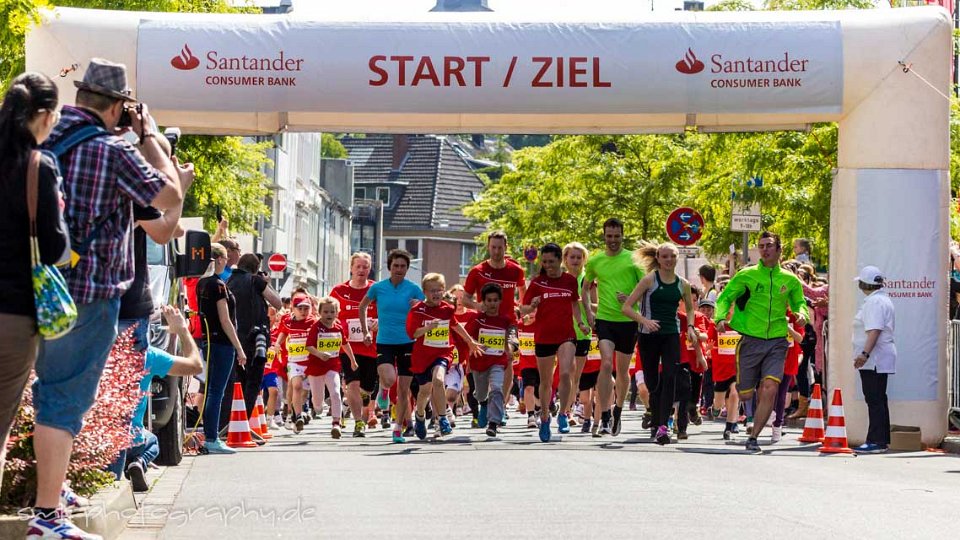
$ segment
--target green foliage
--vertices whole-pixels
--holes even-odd
[[[856,9],[871,9],[875,7],[874,0],[766,0],[766,9],[771,10],[833,10]]]
[[[552,136],[550,135],[507,135],[506,139],[509,145],[516,150],[519,150],[531,146],[544,146],[550,143]]]
[[[346,149],[338,139],[332,133],[323,133],[321,136],[321,158],[340,159],[345,159],[348,157],[348,153]]]
[[[271,163],[264,152],[272,146],[271,141],[251,143],[240,137],[184,136],[178,146],[178,154],[182,162],[193,162],[197,172],[195,181],[188,192],[184,207],[184,216],[202,216],[207,230],[216,229],[216,207],[220,207],[225,218],[229,220],[231,232],[254,232],[258,217],[270,212],[264,201],[269,192],[263,168]]]
[[[723,0],[707,8],[706,11],[751,11],[755,10],[754,5],[748,0]]]
[[[3,22],[0,26],[0,90],[5,92],[10,82],[15,76],[24,71],[25,59],[25,38],[28,28],[32,25],[37,23],[37,9],[49,6],[45,0],[0,0],[0,18]]]

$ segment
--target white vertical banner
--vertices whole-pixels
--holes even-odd
[[[896,320],[895,342],[898,354],[895,374],[889,378],[888,397],[890,401],[936,401],[938,396],[938,373],[946,345],[940,338],[945,321],[948,289],[944,270],[946,257],[944,231],[949,230],[942,222],[941,199],[947,177],[943,171],[912,169],[864,169],[857,172],[857,269],[870,264],[879,267],[886,278],[885,288],[894,304]],[[855,276],[849,276],[850,281],[832,282],[831,287],[856,287]],[[858,311],[864,297],[859,292],[856,297]],[[852,336],[838,336],[837,339],[851,339]],[[862,400],[862,390],[856,396]],[[832,359],[842,362],[847,359]]]

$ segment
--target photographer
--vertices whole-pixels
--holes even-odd
[[[77,81],[76,107],[63,106],[62,118],[42,147],[58,155],[63,175],[63,191],[66,196],[64,211],[77,264],[63,273],[78,310],[77,322],[69,335],[44,343],[35,367],[37,378],[33,386],[36,421],[34,443],[37,459],[37,491],[33,517],[29,526],[45,534],[45,528],[54,534],[59,499],[75,436],[80,432],[83,416],[93,404],[102,371],[116,336],[120,297],[133,282],[134,270],[131,238],[133,203],[168,211],[180,205],[183,199],[177,168],[164,153],[153,131],[147,106],[127,107],[136,101],[127,85],[126,66],[97,58],[90,61],[82,81]],[[93,131],[93,136],[67,144],[80,130]],[[133,128],[122,131],[116,129],[122,117],[128,117]],[[138,148],[119,134],[138,140]]]
[[[268,304],[276,309],[282,306],[278,293],[270,286],[266,278],[259,274],[260,260],[255,254],[248,253],[241,256],[227,284],[236,299],[237,311],[237,332],[248,360],[247,365],[236,370],[237,380],[241,382],[248,418],[252,412],[261,389],[264,368],[266,363],[266,350],[270,345],[270,321],[268,313]]]

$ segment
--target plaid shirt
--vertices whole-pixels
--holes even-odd
[[[116,136],[96,137],[83,143],[61,157],[60,163],[63,179],[62,188],[66,205],[64,213],[74,245],[80,244],[97,232],[90,241],[87,253],[81,257],[77,266],[63,272],[71,294],[77,303],[90,303],[98,300],[116,298],[129,288],[134,278],[132,221],[132,202],[148,206],[167,183],[165,175],[151,166],[131,144]],[[99,117],[88,111],[64,105],[62,118],[45,143],[44,148],[50,148],[68,128],[81,123],[92,123],[105,127]],[[102,220],[104,224],[95,231]]]

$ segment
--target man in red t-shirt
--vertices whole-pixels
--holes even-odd
[[[406,331],[408,336],[415,340],[411,356],[411,371],[419,386],[416,402],[416,411],[414,427],[416,436],[423,441],[427,435],[425,414],[428,401],[432,404],[434,414],[439,418],[437,438],[452,433],[452,428],[444,413],[446,409],[445,384],[445,376],[451,361],[454,348],[450,332],[455,332],[468,343],[472,355],[478,351],[478,344],[471,339],[457,319],[454,306],[442,300],[445,288],[444,278],[441,274],[429,273],[423,279],[422,284],[425,300],[419,302],[412,307],[408,313],[406,321]]]
[[[515,261],[506,257],[508,244],[506,234],[502,231],[493,231],[487,238],[488,259],[470,269],[464,284],[463,302],[466,307],[482,312],[482,304],[475,297],[487,283],[496,283],[502,288],[503,296],[499,314],[511,321],[514,328],[517,324],[515,309],[517,299],[522,299],[525,293],[525,274],[523,268]],[[509,396],[513,385],[514,373],[512,363],[505,372],[503,392],[504,396]],[[508,336],[508,345],[512,355],[515,351],[516,331],[513,327]]]
[[[475,383],[475,396],[479,403],[479,413],[478,422],[481,427],[486,427],[487,437],[495,437],[504,416],[503,376],[508,366],[512,365],[512,358],[507,343],[508,332],[514,322],[500,315],[503,293],[502,287],[495,283],[487,283],[480,289],[483,311],[468,321],[466,331],[480,346],[482,354],[470,360]]]

